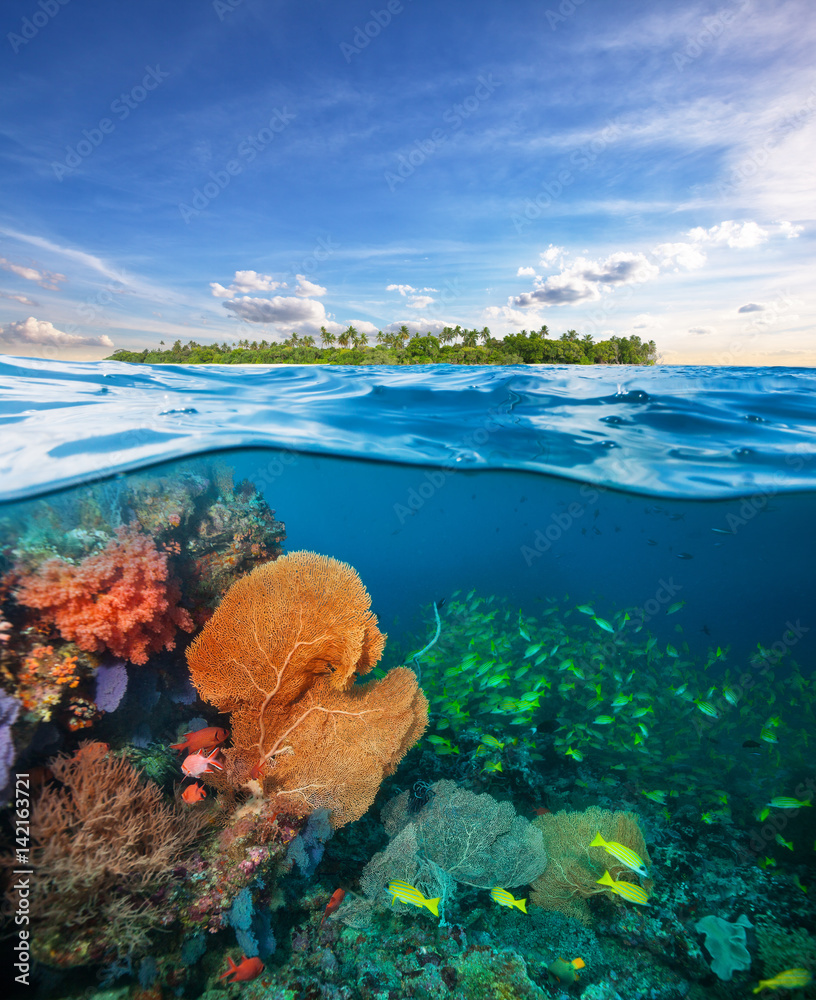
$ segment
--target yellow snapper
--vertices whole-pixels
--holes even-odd
[[[500,905],[510,907],[514,906],[526,914],[526,898],[518,899],[514,898],[512,894],[506,890],[500,887],[494,887],[491,891],[491,896],[494,901]]]
[[[770,801],[767,805],[771,807],[785,809],[798,809],[804,807],[812,807],[812,802],[808,799],[800,799],[792,797],[782,796],[777,796]]]
[[[629,901],[642,905],[648,905],[648,895],[644,889],[637,885],[626,881],[613,880],[607,869],[602,877],[596,883],[609,887],[612,892]]]
[[[421,892],[407,882],[400,880],[394,880],[387,885],[387,889],[392,895],[392,906],[397,898],[402,902],[419,907],[427,907],[435,916],[439,917],[438,907],[441,897],[430,899],[426,898]]]
[[[640,876],[646,878],[648,874],[643,861],[636,853],[624,845],[617,842],[611,842],[604,840],[599,831],[589,846],[594,847],[602,847],[619,860],[625,866]]]
[[[753,989],[754,995],[764,989],[793,988],[806,986],[811,982],[812,977],[809,971],[803,968],[795,968],[780,972],[771,979],[760,981],[757,987]]]

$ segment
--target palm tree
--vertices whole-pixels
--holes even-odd
[[[359,334],[358,341],[358,347],[364,348],[368,346],[368,337],[364,332]]]
[[[344,348],[348,346],[350,339],[351,339],[349,330],[347,329],[337,336],[337,341],[340,346]]]
[[[485,346],[490,342],[491,338],[491,334],[489,328],[485,327],[479,335],[482,341]]]
[[[546,338],[548,334],[548,328],[546,325],[542,324],[539,333],[543,338]]]
[[[324,326],[321,326],[321,344],[324,348],[330,346],[335,343],[336,339],[335,335],[327,330]]]
[[[478,335],[476,330],[468,330],[463,333],[463,346],[468,347],[477,347],[477,337]]]
[[[359,332],[350,324],[347,331],[346,331],[349,337],[349,339],[353,348],[357,348],[359,345]]]
[[[403,324],[400,328],[396,335],[396,337],[401,345],[404,345],[410,339],[411,335],[406,325]]]
[[[439,335],[438,339],[439,339],[441,343],[446,345],[452,342],[455,336],[455,334],[452,328],[445,326]]]
[[[388,336],[381,331],[378,331],[377,335],[376,340],[378,344],[387,344],[388,340]]]
[[[302,346],[307,347],[314,347],[315,343],[314,336],[308,335],[303,338],[302,342]]]

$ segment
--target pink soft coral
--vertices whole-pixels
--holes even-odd
[[[86,558],[76,565],[59,558],[48,559],[34,573],[21,575],[15,597],[20,603],[43,612],[46,619],[54,623],[63,637],[89,652],[109,651],[136,664],[144,664],[151,653],[174,648],[177,628],[192,632],[193,624],[187,611],[177,605],[181,591],[176,581],[168,577],[167,554],[158,551],[152,538],[139,531],[137,525],[119,528],[104,550]]]

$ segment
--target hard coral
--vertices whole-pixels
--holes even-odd
[[[109,651],[136,664],[145,664],[151,653],[174,648],[177,628],[192,631],[193,626],[188,612],[177,605],[180,595],[179,585],[169,575],[167,554],[158,551],[152,538],[142,533],[136,524],[118,529],[103,551],[90,555],[75,564],[58,557],[46,560],[35,572],[21,574],[15,597],[22,605],[42,611],[44,620],[54,624],[64,638],[76,642],[80,649],[92,652]]]

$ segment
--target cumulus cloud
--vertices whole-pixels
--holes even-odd
[[[277,296],[268,299],[245,296],[222,303],[226,309],[247,322],[263,324],[305,324],[310,328],[317,328],[324,323],[326,316],[322,303],[309,299],[290,296]]]
[[[516,276],[521,277],[523,276],[536,277],[536,270],[532,267],[519,267]]]
[[[66,277],[59,273],[47,271],[16,264],[4,258],[0,257],[0,267],[13,273],[27,280],[34,281],[41,287],[52,290],[57,290],[59,281],[65,281]]]
[[[512,299],[509,304],[522,308],[537,305],[559,305],[599,299],[602,291],[614,286],[640,283],[651,280],[659,274],[659,267],[651,263],[643,253],[616,252],[600,262],[581,257],[568,266],[563,267],[560,273],[543,280],[537,279],[535,288]]]
[[[273,291],[286,285],[269,275],[261,274],[253,270],[235,271],[235,276],[229,287],[225,287],[219,283],[215,282],[209,283],[214,297],[232,299],[239,295],[245,295],[251,292],[264,291]]]
[[[397,321],[387,325],[383,330],[384,333],[393,333],[398,332],[401,326],[406,325],[412,333],[416,331],[422,336],[430,332],[434,335],[438,335],[447,326],[454,327],[456,322],[434,319],[429,319],[421,317],[416,317]]]
[[[706,263],[707,258],[705,253],[698,245],[684,242],[658,244],[654,249],[654,254],[659,258],[661,267],[666,268],[672,267],[677,271],[680,267],[690,270],[698,269]]]
[[[779,230],[780,234],[788,238],[797,238],[804,229],[804,226],[800,225],[795,225],[788,221],[781,221],[776,224]]]
[[[310,281],[304,275],[296,274],[297,284],[294,290],[295,295],[302,297],[320,297],[328,293],[326,288]]]
[[[415,296],[408,305],[409,308],[416,309],[423,309],[435,301],[432,296],[423,295]]]
[[[755,222],[740,223],[733,220],[728,220],[709,228],[697,227],[689,231],[688,235],[694,242],[705,243],[715,246],[726,246],[733,248],[743,249],[757,246],[767,241],[769,237],[768,231],[762,228]]]
[[[564,248],[550,244],[547,250],[540,253],[540,263],[546,267],[551,267],[559,257],[565,253]]]
[[[740,313],[762,312],[767,309],[767,305],[756,303],[749,303],[738,308],[737,312]]]
[[[35,317],[30,317],[25,320],[10,323],[4,328],[0,328],[0,343],[22,345],[26,344],[62,347],[114,347],[113,342],[108,336],[104,335],[96,337],[84,337],[62,331],[53,326],[49,321],[38,321]]]
[[[407,284],[389,284],[386,288],[387,291],[398,291],[401,296],[414,295],[421,293],[432,292],[437,292],[436,288],[427,287],[423,288],[416,288]]]

